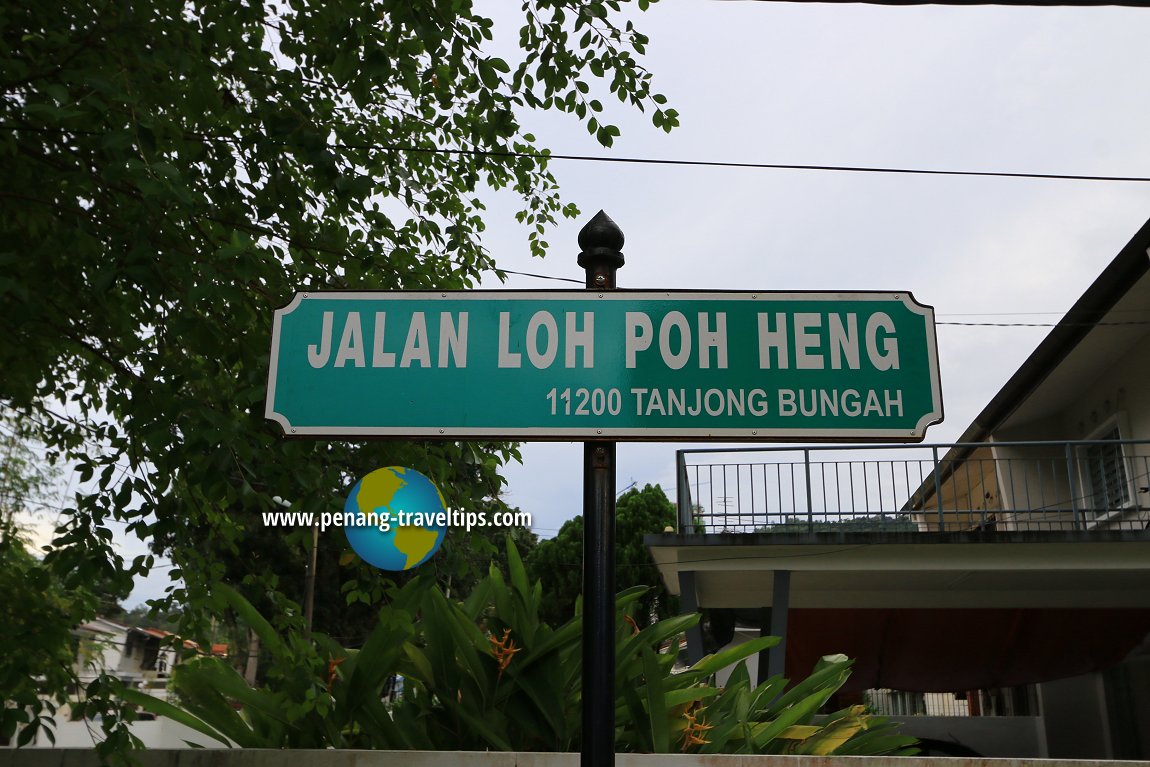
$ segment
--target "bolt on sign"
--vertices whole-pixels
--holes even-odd
[[[446,292],[303,292],[275,313],[266,416],[280,424],[287,435],[340,437],[377,436],[472,438],[768,441],[772,440],[919,441],[943,416],[933,311],[904,292],[780,293],[765,292],[585,291],[522,292],[501,290]]]

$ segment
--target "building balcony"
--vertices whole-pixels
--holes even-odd
[[[679,534],[729,535],[732,542],[755,536],[900,538],[907,536],[960,539],[1006,533],[1025,539],[1029,533],[1056,533],[1036,538],[1142,538],[1150,524],[1150,441],[1096,440],[1048,442],[1003,442],[849,447],[825,446],[736,449],[679,450],[677,454]]]
[[[1150,441],[1085,441],[793,447],[678,451],[678,530],[646,535],[644,541],[670,593],[679,597],[681,610],[733,616],[742,624],[785,639],[757,662],[756,678],[781,673],[792,679],[808,672],[823,654],[842,652],[857,661],[843,692],[860,695],[880,689],[929,694],[1007,689],[1096,672],[1117,665],[1150,636]],[[687,635],[689,656],[704,654],[702,631]]]

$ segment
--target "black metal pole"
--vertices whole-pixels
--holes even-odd
[[[583,574],[582,731],[581,767],[608,767],[614,764],[614,702],[615,662],[614,647],[616,443],[611,440],[587,440],[584,444],[584,565]],[[578,239],[581,250],[577,261],[586,271],[586,289],[591,290],[615,290],[617,270],[625,263],[621,250],[624,240],[622,230],[601,210],[580,232]]]

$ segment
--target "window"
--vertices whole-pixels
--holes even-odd
[[[1086,508],[1097,516],[1122,509],[1130,504],[1131,499],[1129,479],[1118,424],[1107,426],[1093,438],[1097,443],[1082,447],[1080,451],[1080,462],[1084,483],[1083,492]]]

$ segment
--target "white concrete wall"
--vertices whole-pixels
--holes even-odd
[[[1123,439],[1150,439],[1150,335],[1146,335],[1122,357],[1119,362],[1101,373],[1096,381],[1064,415],[1064,425],[1068,433],[1079,439],[1091,439],[1099,428],[1116,421]],[[1127,446],[1125,450],[1129,472],[1133,474],[1131,491],[1135,502],[1144,509],[1150,505],[1150,493],[1140,493],[1139,488],[1150,486],[1150,477],[1146,476],[1150,468],[1150,445]],[[1123,514],[1124,526],[1142,527],[1150,518],[1149,512]],[[1119,522],[1114,520],[1100,527],[1112,527]]]
[[[1042,530],[1069,528],[1072,521],[1072,504],[1065,449],[1057,446],[1027,447],[995,446],[994,451],[1002,509],[1041,510],[1037,513],[1012,514],[1008,512],[999,514],[999,530]],[[1010,440],[1040,440],[1050,437],[1044,433],[1010,434]]]
[[[951,743],[959,743],[981,754],[989,754],[1004,758],[1044,758],[1046,754],[1042,723],[1039,717],[957,717],[911,716],[907,717],[890,717],[893,721],[900,722],[900,733],[918,738],[928,738]]]
[[[1130,433],[1122,435],[1128,439],[1150,439],[1150,385],[1146,385],[1150,377],[1150,335],[1146,335],[1122,356],[1120,360],[1109,368],[1100,372],[1094,384],[1083,393],[1076,405],[1068,410],[1063,417],[1064,430],[1071,438],[1085,439],[1110,416],[1119,412],[1126,414]]]
[[[1008,430],[1000,430],[993,435],[996,441],[1088,439],[1096,437],[1100,429],[1117,422],[1123,439],[1150,439],[1150,334],[1140,340],[1111,366],[1098,372],[1094,383],[1081,392],[1076,401],[1064,411],[1048,418]],[[1065,456],[1050,448],[1050,464],[1044,464],[1045,477],[1039,477],[1037,464],[1029,460],[999,464],[999,480],[1004,508],[1025,507],[1027,494],[1031,496],[1031,506],[1051,509],[1069,508],[1069,486],[1066,481]],[[1133,474],[1132,491],[1141,507],[1150,506],[1150,493],[1139,493],[1138,488],[1147,486],[1150,480],[1146,475],[1150,468],[1150,445],[1127,446],[1128,470]],[[1031,459],[1039,455],[1032,449],[999,447],[994,451],[999,459]],[[1142,527],[1138,522],[1150,521],[1150,514],[1129,514],[1123,515],[1124,527]],[[1027,529],[1028,525],[1021,518],[1014,524],[1009,522],[1000,529]],[[1083,478],[1077,475],[1078,493],[1084,493]],[[1040,487],[1049,497],[1033,498]],[[1009,474],[1008,467],[1014,467],[1013,477]],[[1052,481],[1050,470],[1057,475]]]

